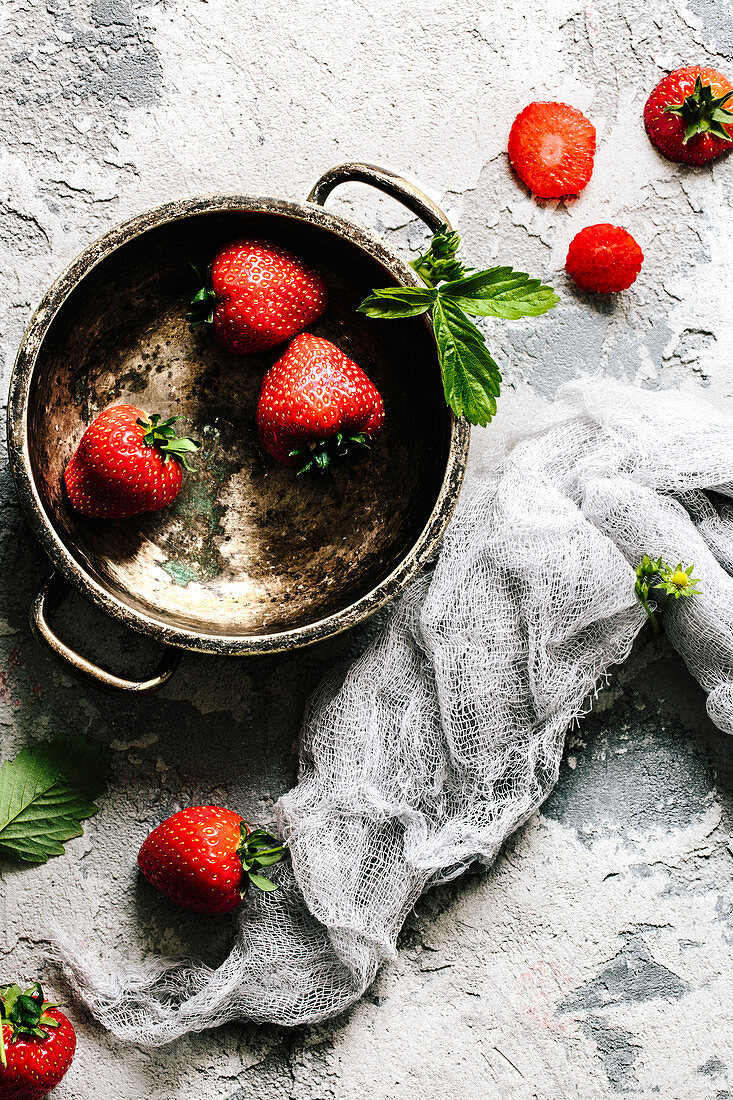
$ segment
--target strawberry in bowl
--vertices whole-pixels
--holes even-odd
[[[144,877],[158,890],[181,907],[206,915],[220,915],[238,908],[250,884],[266,892],[275,889],[276,885],[260,872],[279,862],[286,848],[277,837],[260,828],[252,829],[238,813],[223,807],[207,805],[179,810],[153,830],[141,846],[137,863]]]
[[[72,1024],[56,1005],[45,1000],[41,985],[37,983],[24,991],[16,984],[0,985],[0,1100],[40,1100],[62,1080],[71,1065],[76,1047],[76,1036]]]
[[[90,518],[121,518],[156,510],[171,503],[181,490],[183,469],[190,469],[187,456],[198,449],[199,443],[184,437],[177,437],[173,424],[181,417],[175,417],[162,421],[158,413],[150,416],[136,406],[124,404],[107,408],[89,425],[64,473],[64,480],[69,501],[76,510]]]
[[[246,239],[232,242],[218,252],[211,265],[208,283],[195,296],[188,318],[192,329],[203,324],[210,324],[219,343],[227,350],[236,354],[254,353],[272,348],[301,332],[320,317],[326,309],[328,298],[325,281],[319,273],[309,267],[291,252],[277,245],[258,240]]]
[[[265,451],[281,463],[300,466],[299,474],[310,468],[325,470],[334,458],[343,456],[355,447],[366,447],[380,434],[384,423],[384,404],[378,390],[360,367],[330,341],[305,333],[293,340],[282,357],[272,366],[263,379],[257,410],[257,423],[260,442]]]

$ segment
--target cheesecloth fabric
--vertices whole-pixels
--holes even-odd
[[[458,875],[474,861],[490,866],[505,839],[537,810],[556,782],[565,732],[586,710],[609,668],[625,658],[646,618],[634,595],[634,568],[644,553],[695,566],[702,593],[673,603],[663,617],[667,635],[706,692],[708,713],[722,731],[733,732],[733,417],[690,394],[638,390],[630,385],[587,380],[566,387],[541,422],[511,439],[475,472],[466,485],[433,572],[418,579],[391,609],[379,633],[342,679],[321,686],[303,721],[299,784],[277,804],[278,823],[290,846],[292,861],[273,869],[281,888],[269,895],[250,890],[233,950],[221,968],[211,969],[189,960],[152,959],[110,977],[100,971],[92,951],[64,940],[57,949],[82,997],[95,1017],[118,1036],[154,1046],[237,1017],[292,1026],[322,1020],[347,1008],[365,992],[383,961],[394,956],[397,936],[411,907],[426,887]]]

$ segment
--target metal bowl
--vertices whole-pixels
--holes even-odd
[[[182,649],[223,654],[247,654],[285,650],[321,639],[358,623],[396,595],[432,555],[450,517],[465,470],[470,429],[446,409],[433,335],[424,317],[383,323],[355,312],[370,288],[387,284],[421,285],[409,265],[371,233],[320,206],[336,184],[359,179],[399,198],[434,230],[447,219],[419,189],[382,169],[354,164],[334,168],[319,181],[307,202],[296,203],[268,197],[222,196],[182,199],[141,215],[106,234],[82,253],[47,292],[24,335],[11,380],[8,410],[8,443],[13,476],[26,516],[57,570],[33,604],[32,623],[38,638],[76,672],[107,688],[138,692],[157,688],[170,676]],[[205,268],[218,248],[233,238],[252,235],[281,243],[323,272],[330,290],[330,309],[311,330],[331,340],[358,363],[381,390],[386,406],[386,430],[370,451],[320,477],[298,477],[263,453],[256,438],[255,408],[262,375],[283,350],[243,358],[226,353],[209,334],[191,334],[184,315],[193,289],[192,262]],[[121,521],[89,521],[72,510],[63,493],[62,473],[89,422],[108,405],[128,401],[152,412],[186,417],[186,431],[204,444],[175,504],[164,510]],[[47,622],[46,603],[62,595],[62,577],[115,619],[169,646],[156,674],[146,681],[128,681],[98,667],[62,643]]]

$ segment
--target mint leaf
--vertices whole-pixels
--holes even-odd
[[[491,316],[512,320],[527,316],[538,316],[547,312],[559,302],[559,298],[552,288],[522,272],[515,271],[510,267],[498,267],[443,284],[439,294],[451,297],[464,312],[477,316]]]
[[[440,357],[446,401],[458,417],[465,416],[470,423],[485,427],[495,414],[501,383],[501,374],[487,347],[481,333],[453,300],[439,296],[433,310],[433,324]]]
[[[457,257],[461,242],[458,234],[444,225],[434,236],[427,251],[410,264],[425,283],[425,287],[393,287],[374,290],[359,306],[360,311],[374,318],[388,319],[417,316],[431,310],[446,400],[457,416],[465,416],[470,423],[485,426],[496,413],[496,401],[500,394],[501,374],[486,345],[484,337],[467,315],[513,319],[544,314],[558,303],[559,299],[552,288],[509,266],[498,266],[482,271],[467,268]]]
[[[420,315],[430,309],[437,296],[437,291],[433,289],[414,287],[391,287],[375,290],[358,306],[358,311],[374,318],[385,319],[394,319],[411,317]]]
[[[98,808],[93,800],[104,790],[110,771],[110,751],[100,743],[76,735],[68,738],[58,737],[33,747],[24,749],[11,761],[6,761],[0,770],[0,851],[28,862],[43,863],[50,857],[63,854],[65,842],[83,832],[80,822],[96,813]]]

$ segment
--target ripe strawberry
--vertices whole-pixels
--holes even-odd
[[[566,270],[578,286],[585,290],[603,293],[612,293],[624,290],[631,286],[639,275],[644,258],[643,252],[633,237],[623,228],[606,223],[585,227],[575,236],[570,245],[566,261]]]
[[[325,470],[332,458],[344,455],[353,444],[366,446],[380,434],[384,421],[384,405],[378,390],[360,368],[329,341],[306,333],[296,337],[283,355],[264,376],[258,403],[257,420],[260,441],[264,449],[278,461],[290,465],[301,464],[301,472],[313,467]]]
[[[726,105],[733,109],[733,85],[721,74],[714,69],[700,66],[692,66],[675,70],[661,80],[648,99],[644,109],[645,128],[651,141],[667,159],[692,165],[705,165],[730,149],[733,138],[733,113]]]
[[[53,1003],[45,1001],[41,986],[37,982],[24,992],[19,985],[11,984],[0,986],[0,1100],[40,1100],[61,1081],[71,1064],[76,1049],[76,1037],[74,1029],[67,1017]]]
[[[239,815],[229,809],[208,805],[181,810],[164,821],[147,837],[139,851],[138,866],[150,883],[178,905],[198,913],[212,915],[228,912],[239,906],[250,883],[263,890],[273,890],[277,886],[258,873],[260,868],[273,865],[282,858],[284,846],[278,838],[259,828],[252,830]]]
[[[286,249],[258,240],[237,240],[219,251],[211,265],[209,285],[198,292],[192,303],[193,309],[189,316],[192,330],[201,323],[211,323],[217,338],[226,350],[239,354],[261,351],[275,346],[302,331],[321,316],[327,305],[327,289],[323,278]]]
[[[173,425],[181,417],[174,417],[161,422],[159,414],[149,416],[136,406],[123,404],[105,409],[87,428],[74,455],[65,470],[64,479],[70,502],[81,513],[89,517],[119,518],[156,510],[172,502],[180,490],[182,482],[182,466],[190,470],[186,455],[198,449],[199,444],[189,439],[176,437]]]
[[[587,185],[592,175],[596,145],[596,132],[592,123],[577,109],[567,104],[554,102],[531,102],[515,119],[510,132],[508,147],[510,163],[520,178],[536,196],[544,198],[557,198],[568,195],[576,195]]]

